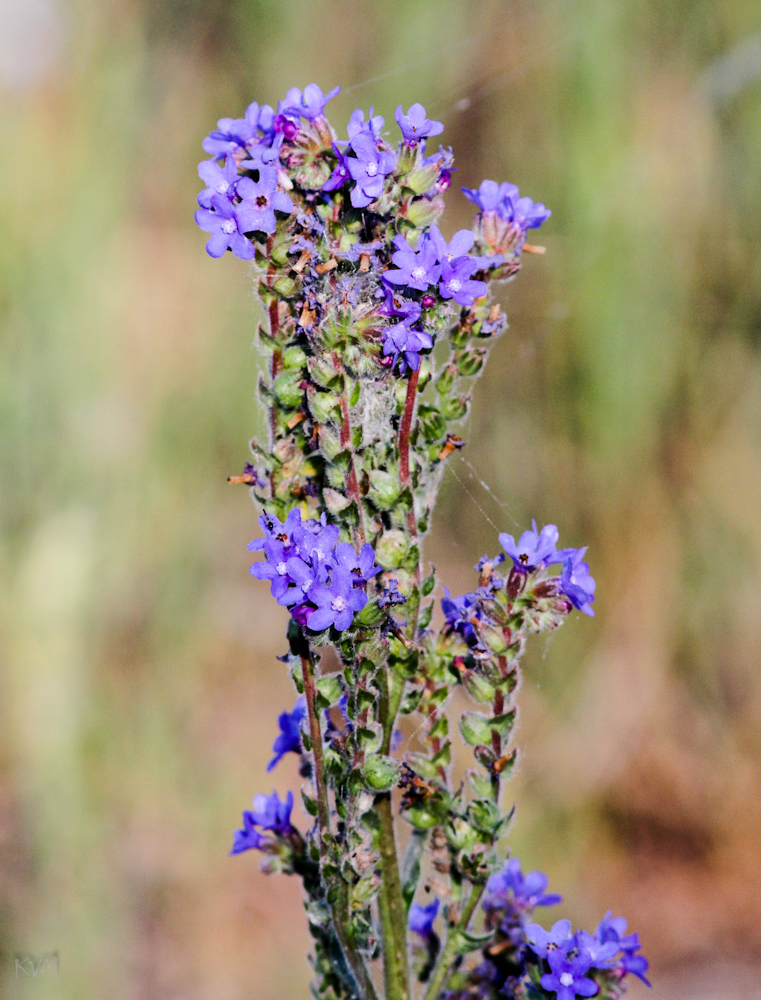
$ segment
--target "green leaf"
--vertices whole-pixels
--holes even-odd
[[[491,730],[489,721],[487,717],[481,713],[471,711],[463,713],[459,721],[460,730],[466,742],[472,746],[476,746],[489,743],[491,739]]]
[[[423,597],[429,596],[432,592],[435,586],[435,568],[433,568],[429,576],[424,578],[421,589]]]
[[[372,754],[366,758],[363,767],[363,775],[369,788],[377,792],[389,791],[396,782],[402,767],[397,760],[389,756],[378,754]]]
[[[359,380],[357,380],[351,393],[349,400],[349,405],[354,408],[358,403],[360,398],[361,390],[361,384]]]

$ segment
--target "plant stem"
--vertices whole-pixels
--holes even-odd
[[[315,690],[313,666],[307,642],[306,653],[301,653],[302,676],[307,705],[314,766],[314,778],[317,797],[319,850],[321,862],[328,857],[330,847],[329,843],[330,825],[328,792],[324,772],[322,737],[319,716],[315,706]],[[343,892],[338,894],[343,898],[340,906],[336,903],[331,905],[334,929],[342,949],[359,987],[361,1000],[377,1000],[377,993],[361,955],[356,951],[350,938],[350,926],[348,888],[342,886]]]
[[[399,433],[399,444],[400,482],[403,490],[408,487],[412,490],[409,459],[410,435],[419,378],[419,368],[418,371],[412,372],[408,381],[404,408]],[[417,542],[418,535],[416,514],[414,508],[414,492],[413,495],[413,505],[407,516],[407,523],[409,532],[412,539]]]
[[[486,885],[473,886],[458,923],[455,928],[450,929],[445,946],[438,958],[424,996],[424,1000],[437,1000],[440,992],[445,986],[450,974],[451,966],[457,952],[459,931],[467,930],[467,926],[484,891]]]
[[[365,541],[365,534],[364,515],[356,470],[356,466],[353,446],[349,402],[345,384],[340,399],[342,420],[340,434],[341,447],[349,452],[349,467],[346,480],[348,496],[356,503],[359,521],[356,533],[357,544],[361,546]]]
[[[381,860],[381,885],[379,895],[379,908],[382,928],[385,996],[387,1000],[409,1000],[410,995],[407,953],[407,921],[400,876],[390,792],[376,796],[375,807],[380,819],[379,839]]]

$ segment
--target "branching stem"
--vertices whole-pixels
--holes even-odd
[[[307,650],[301,654],[302,677],[307,705],[314,766],[314,780],[317,797],[319,850],[321,859],[326,859],[330,851],[330,818],[328,792],[325,778],[321,726],[315,703],[315,690],[313,664],[307,643]],[[339,901],[330,906],[335,931],[347,961],[357,981],[361,1000],[377,1000],[377,992],[362,957],[354,947],[351,938],[350,917],[348,899],[348,886],[340,895]]]

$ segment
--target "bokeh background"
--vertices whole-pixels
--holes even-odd
[[[293,697],[278,655],[286,618],[247,571],[256,515],[244,488],[225,483],[247,460],[247,440],[261,425],[255,402],[257,308],[245,263],[210,260],[192,220],[201,140],[221,115],[239,115],[251,99],[274,104],[290,85],[344,86],[329,111],[341,129],[355,107],[373,104],[392,126],[395,105],[422,100],[456,151],[459,184],[507,178],[554,210],[538,241],[548,246],[501,295],[512,322],[479,382],[464,455],[450,460],[428,552],[453,591],[470,589],[474,560],[496,547],[495,532],[554,520],[566,545],[588,544],[599,596],[594,621],[576,617],[551,638],[534,642],[521,695],[523,764],[512,788],[519,806],[511,843],[528,867],[543,867],[566,898],[560,913],[590,926],[609,907],[628,916],[650,955],[656,996],[678,1000],[761,997],[761,126],[761,7],[753,0],[214,0],[0,0],[0,665],[0,940],[3,995],[118,1000],[272,1000],[307,996],[306,934],[297,882],[259,874],[257,857],[227,858],[232,832],[254,792],[272,788],[264,771],[279,712]],[[13,974],[13,952],[59,952],[59,975],[26,982]],[[445,231],[470,224],[471,207],[454,187],[449,193]],[[279,791],[298,782],[294,758],[272,775]]]

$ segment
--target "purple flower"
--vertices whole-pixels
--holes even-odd
[[[398,581],[395,579],[390,579],[378,599],[378,606],[385,609],[387,607],[406,603],[407,597],[398,591]]]
[[[251,575],[260,580],[266,580],[270,582],[272,596],[280,603],[286,594],[292,581],[288,569],[289,556],[287,547],[281,542],[272,538],[265,538],[262,546],[265,556],[265,561],[254,563],[250,568]]]
[[[333,150],[337,158],[337,163],[328,179],[323,185],[322,190],[328,192],[336,190],[340,188],[350,179],[350,175],[345,152],[334,142],[332,145]]]
[[[427,940],[435,936],[433,929],[433,925],[439,910],[440,902],[438,898],[425,907],[415,903],[412,903],[409,910],[408,919],[408,926],[410,930]]]
[[[369,110],[368,121],[364,122],[364,111],[361,109],[355,109],[347,126],[347,134],[351,140],[362,131],[368,131],[376,141],[380,140],[381,132],[384,125],[384,118],[379,115],[374,115],[372,106]]]
[[[358,556],[352,544],[340,542],[335,547],[335,560],[337,566],[350,572],[354,578],[354,586],[363,584],[380,572],[382,567],[375,565],[375,550],[368,542],[363,545]]]
[[[294,802],[293,792],[289,791],[285,799],[281,802],[277,793],[273,791],[271,795],[258,794],[254,797],[251,815],[255,823],[264,830],[280,834],[288,833],[292,828],[290,821],[290,817]]]
[[[215,158],[244,149],[253,141],[257,134],[260,112],[258,103],[254,102],[246,110],[244,117],[239,119],[225,118],[220,119],[217,124],[217,130],[212,131],[202,142],[202,149]]]
[[[397,248],[391,257],[398,270],[387,270],[384,275],[384,280],[394,285],[402,285],[425,292],[430,285],[438,282],[441,272],[435,243],[425,235],[421,237],[414,250],[408,243],[404,236],[400,235],[394,239],[394,244]]]
[[[558,531],[555,525],[547,525],[538,533],[536,521],[532,521],[533,530],[524,532],[516,546],[513,536],[505,533],[499,534],[499,540],[508,555],[512,558],[516,572],[528,572],[551,561],[558,538]]]
[[[355,612],[361,610],[367,604],[367,595],[361,590],[354,588],[352,573],[344,568],[333,569],[330,585],[317,584],[310,590],[309,599],[318,607],[307,616],[307,627],[316,632],[322,631],[332,625],[337,631],[344,631],[350,627]]]
[[[432,348],[433,344],[431,336],[421,329],[412,329],[408,320],[404,320],[383,330],[383,352],[386,357],[392,356],[392,365],[396,365],[401,355],[402,361],[402,371],[408,367],[414,371],[418,371],[421,363],[420,351]]]
[[[276,189],[277,175],[274,169],[262,166],[259,171],[260,176],[257,182],[247,177],[240,180],[237,186],[237,193],[243,199],[238,211],[241,224],[246,232],[263,232],[269,234],[274,233],[277,227],[275,210],[288,214],[293,211],[293,203],[286,194]]]
[[[253,802],[253,810],[243,812],[243,828],[235,831],[233,847],[229,854],[237,854],[253,848],[262,850],[272,846],[274,842],[269,838],[263,837],[255,827],[259,827],[264,831],[270,831],[277,836],[283,836],[293,832],[290,817],[294,802],[293,792],[288,791],[286,799],[281,802],[275,791],[269,796],[261,794],[255,796]]]
[[[504,182],[500,184],[490,180],[484,180],[478,189],[461,189],[466,196],[479,207],[482,213],[496,213],[506,222],[514,225],[524,234],[529,228],[539,228],[552,214],[542,203],[535,203],[528,197],[520,198],[518,186]]]
[[[212,198],[215,194],[230,198],[234,193],[234,188],[238,175],[238,166],[233,156],[227,155],[223,167],[215,159],[205,160],[198,165],[198,173],[207,186],[198,196],[198,204],[202,207],[207,209],[211,208]]]
[[[325,95],[318,85],[311,83],[306,86],[303,92],[298,88],[290,88],[286,94],[285,98],[278,106],[278,114],[298,119],[300,117],[313,121],[323,116],[325,107],[329,101],[339,93],[341,88],[337,85]]]
[[[590,616],[595,616],[591,604],[595,599],[596,582],[589,572],[589,564],[583,560],[586,551],[586,547],[579,549],[564,549],[555,554],[563,560],[560,589],[571,601],[575,607]]]
[[[489,894],[483,905],[485,909],[490,910],[511,907],[521,911],[530,910],[537,906],[551,906],[562,902],[562,896],[555,894],[545,894],[548,878],[543,872],[535,871],[523,875],[519,858],[510,858],[500,871],[489,878],[486,888]]]
[[[592,997],[599,991],[596,983],[585,975],[591,965],[591,961],[588,956],[580,955],[572,959],[559,948],[550,951],[547,958],[552,972],[544,974],[541,978],[540,983],[545,990],[557,992],[557,1000],[574,1000],[575,996]]]
[[[548,932],[539,924],[533,923],[526,925],[526,937],[530,947],[538,956],[546,958],[552,950],[559,950],[564,953],[570,950],[574,942],[570,920],[564,919],[555,923]]]
[[[262,836],[257,829],[250,811],[244,811],[242,815],[243,823],[243,827],[235,831],[233,847],[229,853],[235,855],[251,849],[256,849],[261,850],[270,845],[269,838]]]
[[[470,619],[474,617],[479,617],[476,605],[477,601],[477,594],[471,593],[452,598],[449,589],[444,585],[444,596],[441,600],[441,606],[449,627],[458,632],[467,640],[475,639],[475,631]]]
[[[272,750],[275,755],[266,768],[267,772],[272,771],[286,753],[292,752],[302,754],[301,724],[306,716],[306,701],[303,696],[298,698],[291,712],[284,712],[280,714],[278,721],[280,732],[273,743]]]
[[[439,293],[443,299],[452,299],[464,306],[471,306],[474,299],[485,295],[487,291],[487,286],[485,282],[471,279],[471,274],[481,266],[479,261],[469,257],[461,257],[451,263],[445,261],[442,266],[441,277],[439,285]]]
[[[457,232],[449,243],[444,239],[437,225],[433,224],[430,228],[429,235],[434,244],[440,262],[448,261],[452,262],[456,259],[467,255],[474,245],[475,238],[472,231],[464,229]]]
[[[602,944],[596,937],[591,935],[586,930],[581,930],[576,933],[576,941],[579,954],[583,954],[590,958],[592,967],[600,969],[609,969],[612,965],[612,959],[620,950],[619,944],[613,940]]]
[[[602,945],[613,943],[623,953],[617,964],[625,973],[630,973],[636,976],[650,988],[651,984],[645,977],[649,964],[645,956],[635,954],[641,947],[638,934],[626,934],[627,921],[622,917],[612,917],[612,911],[608,911],[596,929],[594,939]]]
[[[392,151],[379,149],[375,139],[368,131],[363,130],[357,133],[352,140],[351,147],[354,156],[347,156],[346,164],[350,174],[356,183],[351,193],[351,203],[356,208],[365,207],[382,195],[385,176],[391,173],[396,165],[396,156]]]
[[[395,113],[395,119],[403,135],[405,144],[412,146],[417,144],[420,139],[427,136],[435,136],[441,134],[444,129],[443,123],[431,120],[426,117],[425,108],[418,102],[409,107],[408,113],[404,115],[402,104],[398,106]]]
[[[506,182],[499,184],[491,180],[483,180],[478,189],[460,188],[470,201],[477,205],[481,212],[504,214],[508,199],[518,197],[519,190],[517,186]]]
[[[207,253],[214,258],[219,258],[230,248],[239,259],[250,260],[255,256],[254,245],[243,235],[250,229],[245,211],[241,212],[242,206],[234,206],[225,195],[214,194],[211,199],[211,209],[200,208],[195,211],[195,221],[202,230],[211,234],[206,246]]]
[[[514,223],[524,232],[532,228],[538,228],[550,217],[551,213],[542,203],[535,203],[528,197],[518,198],[516,192],[516,197],[508,199],[512,209],[512,217],[507,220]]]

